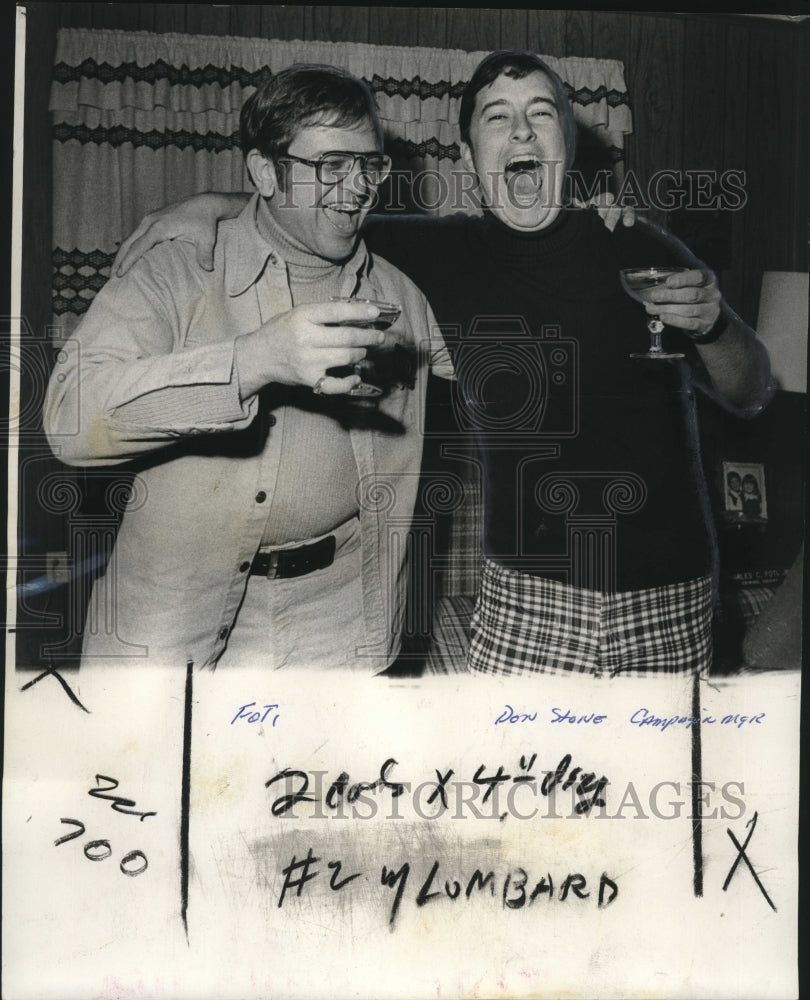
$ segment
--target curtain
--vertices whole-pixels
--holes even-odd
[[[50,103],[53,120],[54,197],[53,258],[53,305],[55,325],[67,336],[106,280],[118,244],[147,212],[201,191],[251,191],[239,144],[239,113],[242,103],[264,77],[299,61],[339,65],[365,80],[374,92],[395,169],[380,199],[391,210],[419,210],[434,214],[476,209],[469,175],[464,175],[460,162],[458,117],[461,93],[474,68],[486,53],[424,48],[62,28],[58,35]],[[542,56],[564,81],[578,122],[594,135],[615,171],[621,171],[624,137],[633,130],[621,61]]]

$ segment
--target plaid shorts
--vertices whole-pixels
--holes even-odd
[[[486,559],[482,583],[473,617],[468,669],[490,674],[559,673],[588,673],[597,676],[706,673],[711,663],[712,582],[710,576],[646,590],[606,593],[576,588],[559,582],[511,570]]]

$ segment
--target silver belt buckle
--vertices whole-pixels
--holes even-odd
[[[267,578],[271,580],[276,578],[278,574],[279,553],[278,551],[269,552],[269,558]]]

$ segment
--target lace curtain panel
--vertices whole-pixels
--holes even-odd
[[[239,142],[239,110],[263,77],[299,61],[340,65],[370,84],[377,100],[394,171],[380,199],[391,210],[419,210],[435,214],[476,209],[470,175],[465,176],[459,158],[458,113],[463,86],[485,53],[376,45],[77,29],[59,31],[51,92],[54,173],[53,292],[54,323],[67,336],[107,278],[117,246],[147,212],[201,191],[251,191]],[[621,172],[625,136],[633,131],[622,63],[615,60],[543,57],[565,82],[578,122],[592,134],[614,172]]]

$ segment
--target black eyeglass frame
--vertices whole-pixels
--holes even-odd
[[[361,161],[361,173],[375,186],[381,185],[389,175],[392,167],[392,159],[388,154],[379,152],[363,153],[357,153],[348,151],[330,150],[320,155],[317,160],[310,160],[287,153],[278,157],[279,160],[287,160],[301,163],[315,168],[316,176],[320,183],[331,185],[337,184],[346,179],[354,169],[357,163]],[[352,157],[352,163],[345,175],[334,180],[325,180],[322,174],[327,158],[334,156]],[[375,173],[382,174],[378,179],[374,179],[368,168],[368,160],[373,157],[381,159],[384,167]]]

